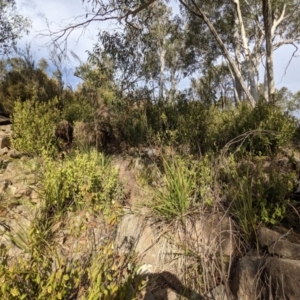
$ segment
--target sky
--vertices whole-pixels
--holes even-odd
[[[16,0],[18,13],[32,20],[32,26],[30,34],[24,37],[19,41],[18,46],[21,48],[25,47],[26,43],[31,43],[31,47],[33,54],[37,61],[41,58],[49,58],[49,45],[52,39],[48,36],[41,36],[49,33],[48,26],[54,31],[58,30],[73,21],[77,16],[86,14],[81,0]],[[295,48],[291,46],[285,46],[274,52],[274,57],[275,84],[277,89],[285,86],[293,92],[300,90],[300,49],[297,57],[293,59],[286,71],[286,67]],[[112,30],[113,28],[107,23],[96,24],[94,23],[84,32],[78,30],[72,33],[68,40],[68,49],[74,51],[79,58],[83,61],[87,60],[88,55],[86,51],[92,49],[97,40],[97,33],[101,30]],[[65,73],[65,83],[75,86],[80,80],[73,76],[74,69],[80,63],[70,56],[70,61],[66,62]]]

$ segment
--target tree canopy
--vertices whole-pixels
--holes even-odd
[[[178,0],[180,14],[176,16],[170,10],[170,1],[155,0],[141,1],[131,0],[127,1],[115,0],[94,0],[90,1],[82,0],[86,8],[86,13],[81,21],[77,21],[56,33],[56,41],[63,41],[69,34],[73,30],[80,27],[87,27],[91,22],[112,21],[118,27],[113,33],[99,32],[99,43],[95,46],[93,54],[97,55],[103,51],[110,55],[118,70],[115,74],[127,82],[124,86],[128,86],[128,80],[135,83],[142,79],[147,86],[158,89],[159,98],[169,94],[167,86],[173,95],[178,85],[176,78],[182,78],[192,71],[205,76],[204,71],[218,64],[221,58],[226,65],[231,79],[233,93],[236,104],[246,98],[254,107],[261,95],[259,84],[262,80],[259,76],[259,69],[262,65],[265,69],[263,89],[262,93],[267,101],[272,101],[274,92],[273,52],[281,46],[289,44],[297,46],[300,40],[299,20],[300,10],[300,3],[292,0],[273,1],[269,0],[260,1],[230,0],[205,1],[191,0]]]
[[[0,0],[0,55],[7,54],[11,51],[11,48],[16,45],[17,40],[21,37],[22,33],[28,33],[28,29],[31,23],[30,23],[29,19],[23,17],[16,12],[16,0]]]

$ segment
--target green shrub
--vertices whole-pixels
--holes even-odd
[[[171,145],[177,148],[183,145],[188,145],[190,149],[191,153],[199,153],[203,154],[213,151],[217,151],[221,149],[232,140],[241,135],[251,131],[256,134],[251,134],[244,142],[241,148],[244,151],[251,151],[255,154],[270,154],[275,153],[282,146],[291,141],[294,134],[298,126],[294,118],[287,114],[283,113],[281,109],[264,102],[259,101],[254,109],[245,102],[237,107],[232,107],[225,110],[221,110],[216,106],[207,107],[199,102],[195,102],[179,101],[178,103],[172,104],[161,102],[155,105],[151,105],[147,106],[147,124],[148,130],[158,140],[165,145]]]
[[[0,292],[0,298],[4,300],[26,300],[33,299],[40,300],[45,299],[56,300],[69,299],[78,292],[78,287],[80,286],[81,278],[85,271],[83,265],[80,265],[80,261],[74,261],[71,263],[64,259],[58,259],[58,257],[48,255],[44,255],[33,249],[31,257],[27,259],[21,256],[16,259],[16,261],[10,261],[7,254],[7,250],[4,245],[0,245],[0,263],[0,281],[1,285]]]
[[[267,226],[272,225],[279,225],[282,220],[286,217],[288,204],[290,200],[290,196],[297,178],[296,172],[291,170],[286,171],[282,171],[281,167],[275,164],[267,167],[268,163],[264,159],[251,157],[245,158],[238,164],[232,155],[221,173],[220,177],[223,183],[224,192],[226,196],[231,213],[236,219],[244,232],[246,239],[250,240],[254,237],[257,226],[260,224]]]
[[[137,296],[143,287],[143,280],[137,274],[137,266],[138,260],[136,255],[132,252],[125,254],[117,254],[113,247],[113,242],[109,241],[98,247],[97,251],[92,252],[84,259],[74,260],[58,257],[57,249],[49,250],[45,253],[41,253],[39,250],[32,248],[32,252],[29,258],[25,258],[20,256],[14,261],[10,261],[7,254],[7,250],[4,245],[0,245],[0,281],[1,285],[0,292],[0,298],[4,300],[42,300],[47,299],[52,300],[75,299],[89,300],[124,299],[137,299]]]
[[[45,157],[42,173],[43,174],[41,182],[43,187],[43,197],[46,201],[46,205],[58,211],[68,208],[70,209],[85,206],[91,206],[102,211],[107,209],[109,214],[109,209],[111,205],[119,200],[122,196],[121,188],[118,179],[118,174],[116,170],[110,166],[109,162],[104,155],[93,150],[94,151],[83,153],[76,151],[73,156],[67,157],[62,161],[57,162],[49,158]]]
[[[236,137],[247,132],[256,130],[257,132],[245,140],[242,147],[247,151],[251,151],[253,154],[270,155],[276,154],[279,148],[291,142],[298,125],[295,119],[277,107],[261,101],[259,101],[254,109],[250,108],[248,104],[243,104],[238,108],[238,112],[229,124],[227,131],[228,131],[228,135],[227,142]],[[224,147],[225,141],[220,145]]]
[[[93,118],[93,109],[86,99],[76,96],[74,96],[66,102],[62,110],[62,118],[73,124],[76,122],[80,122],[80,121],[84,122],[89,121]]]
[[[138,299],[136,298],[142,287],[142,280],[137,276],[137,256],[130,252],[126,254],[117,254],[112,243],[106,243],[98,248],[92,259],[90,268],[87,269],[88,279],[88,287],[84,296],[83,299],[89,300],[120,299]]]
[[[56,151],[55,139],[53,138],[55,126],[60,118],[60,114],[56,107],[58,101],[56,98],[47,102],[39,102],[34,96],[33,98],[24,102],[19,101],[15,103],[13,115],[13,131],[12,146],[19,151],[35,155],[39,155],[45,152],[52,156]]]

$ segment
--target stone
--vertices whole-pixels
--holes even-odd
[[[13,149],[8,152],[8,156],[15,159],[20,159],[22,156],[22,154],[17,151],[18,150]]]
[[[236,300],[243,300],[266,299],[266,292],[263,283],[261,279],[261,274],[263,273],[264,269],[265,262],[265,258],[258,256],[257,257],[251,256],[246,256],[239,260],[237,264],[232,282],[232,287],[231,289]]]
[[[0,193],[4,193],[11,184],[12,186],[12,182],[8,179],[5,179],[4,181],[0,183]]]
[[[36,190],[32,190],[31,195],[30,193],[30,198],[33,204],[34,203],[38,203],[40,198],[39,194]]]
[[[0,137],[0,149],[6,148],[10,148],[11,145],[9,136],[3,136],[5,137]]]
[[[23,197],[30,197],[32,191],[29,187],[25,186],[22,186],[16,190],[14,194],[14,198],[19,199]]]
[[[8,160],[0,159],[0,170],[3,169],[1,170],[5,170],[7,167],[9,163],[9,161]]]
[[[187,241],[192,250],[197,253],[215,253],[216,251],[220,253],[220,255],[227,256],[231,256],[234,254],[236,247],[236,238],[237,232],[233,223],[230,217],[226,215],[219,213],[215,213],[213,214],[205,215],[201,215],[197,218],[195,217],[191,220],[187,221],[186,226],[187,227],[186,231],[189,235],[187,239],[183,236],[178,238],[182,241],[188,240]]]
[[[206,299],[209,300],[229,300],[229,298],[227,296],[225,286],[221,284],[210,291],[207,295]]]
[[[9,151],[10,150],[6,147],[2,148],[0,148],[0,155],[6,155]]]
[[[74,130],[72,125],[67,121],[66,120],[62,120],[56,125],[55,132],[55,137],[61,139],[69,145],[72,143],[73,139],[73,134]]]
[[[286,240],[286,238],[281,234],[275,231],[269,229],[265,227],[262,227],[258,229],[257,234],[258,242],[260,247],[263,248],[267,248],[276,242],[277,242],[280,240]]]
[[[16,186],[11,185],[9,186],[8,187],[6,191],[11,195],[14,196],[16,194],[17,188]]]
[[[142,215],[134,215],[126,210],[118,227],[115,243],[115,249],[120,253],[129,252],[131,249],[138,253],[143,267],[139,270],[140,274],[144,274],[149,278],[150,286],[146,286],[146,293],[144,299],[152,299],[152,295],[156,299],[166,300],[177,299],[179,295],[195,300],[202,299],[197,292],[190,289],[183,284],[184,268],[180,259],[174,259],[173,255],[179,255],[184,253],[183,247],[177,245],[175,240],[171,240],[163,235],[169,230],[162,223],[158,226],[149,219]],[[189,264],[189,258],[184,257],[185,263]]]
[[[271,291],[272,295],[263,299],[286,299],[295,300],[300,299],[300,261],[292,260],[288,259],[284,259],[273,257],[268,257],[266,263],[266,267],[265,272],[267,277],[267,281]]]
[[[142,260],[143,264],[150,264],[154,266],[154,269],[159,263],[160,245],[157,241],[158,238],[154,235],[152,228],[147,223],[143,216],[137,216],[133,214],[127,214],[123,216],[123,217],[119,225],[116,240],[116,246],[119,251],[124,252],[134,249],[136,251],[142,256]]]
[[[268,250],[269,254],[277,255],[281,257],[281,258],[300,259],[300,245],[298,244],[291,243],[288,241],[283,240],[279,240],[268,247]]]

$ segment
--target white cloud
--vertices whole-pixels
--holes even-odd
[[[65,27],[72,22],[77,17],[85,14],[85,11],[80,0],[53,0],[49,1],[37,0],[16,0],[18,12],[32,21],[32,27],[29,35],[24,37],[19,41],[18,46],[22,49],[26,43],[30,43],[34,56],[37,61],[41,58],[48,58],[51,42],[51,38],[49,35],[49,29],[54,32],[55,32]],[[82,61],[86,60],[88,56],[86,51],[92,49],[97,40],[97,34],[98,32],[96,24],[91,24],[87,30],[83,31],[79,29],[71,33],[68,39],[68,51],[72,50],[80,57]],[[67,68],[65,76],[65,81],[74,85],[78,83],[78,79],[74,78],[73,74],[74,66],[80,64],[69,55],[70,61],[66,62]]]

